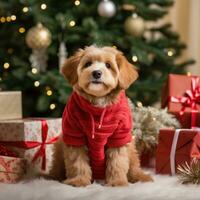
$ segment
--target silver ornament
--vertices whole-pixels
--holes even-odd
[[[109,18],[113,17],[116,13],[116,7],[114,3],[110,0],[103,0],[99,3],[98,8],[98,13],[100,16]]]

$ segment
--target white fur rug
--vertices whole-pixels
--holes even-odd
[[[154,183],[141,183],[131,184],[127,187],[114,187],[116,188],[102,186],[102,185],[95,183],[85,188],[76,188],[59,183],[55,181],[49,181],[42,179],[36,179],[32,181],[24,183],[23,182],[16,184],[0,184],[0,200],[64,200],[74,200],[78,199],[85,200],[145,200],[200,200],[200,186],[190,185],[181,185],[176,177],[162,176],[158,175],[154,175]]]

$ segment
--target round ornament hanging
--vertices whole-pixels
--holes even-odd
[[[46,70],[48,57],[46,51],[47,47],[51,44],[51,34],[49,30],[40,23],[38,23],[38,24],[30,29],[29,30],[27,33],[26,38],[26,42],[29,48],[30,47],[32,49],[32,53],[29,58],[31,63],[32,68],[36,68],[37,70],[41,72],[45,72]]]
[[[99,4],[97,10],[98,10],[98,14],[103,17],[109,18],[113,17],[116,13],[116,7],[114,3],[112,2],[114,1],[108,0],[102,0]]]
[[[145,30],[145,24],[144,20],[135,13],[134,14],[126,19],[124,24],[124,28],[127,33],[133,36],[137,37],[141,37],[143,34]]]

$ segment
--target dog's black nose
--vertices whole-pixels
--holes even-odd
[[[92,72],[92,76],[96,79],[97,79],[101,78],[102,72],[100,70],[96,70]]]

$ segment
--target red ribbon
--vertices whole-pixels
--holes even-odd
[[[200,104],[200,86],[198,86],[198,83],[200,79],[199,77],[192,77],[191,86],[191,90],[186,90],[186,91],[182,97],[176,97],[172,96],[170,97],[170,101],[174,103],[181,103],[182,107],[179,113],[179,114],[181,117],[184,113],[186,108],[189,107],[191,108],[191,127],[196,127],[196,113],[198,112],[197,105],[198,104]]]
[[[32,141],[0,141],[0,144],[7,146],[18,147],[16,148],[30,149],[35,148],[39,146],[41,147],[36,151],[36,152],[32,160],[32,162],[34,162],[41,157],[42,158],[42,162],[41,169],[44,170],[46,169],[46,145],[55,143],[58,140],[59,136],[54,137],[47,141],[48,129],[47,121],[45,120],[41,120],[42,139],[42,142]]]

